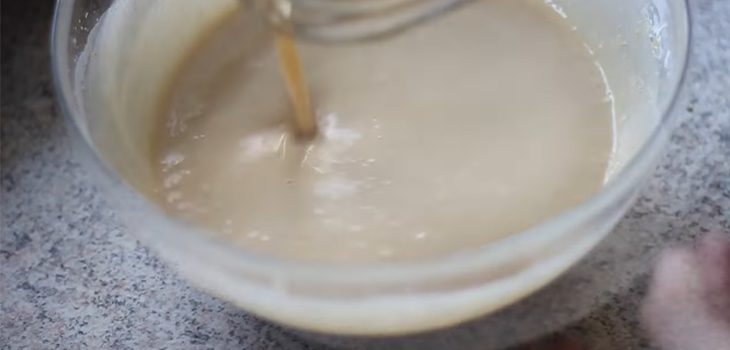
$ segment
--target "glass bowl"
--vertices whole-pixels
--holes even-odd
[[[627,2],[561,0],[544,0],[576,27],[586,40],[586,46],[599,58],[601,70],[608,82],[615,102],[617,147],[606,186],[584,203],[525,231],[462,254],[422,262],[382,263],[360,266],[339,266],[291,261],[248,253],[166,217],[159,209],[134,190],[126,174],[137,170],[124,154],[112,151],[114,139],[99,134],[97,125],[106,118],[106,112],[88,109],[89,92],[97,88],[82,80],[85,46],[95,31],[91,30],[111,4],[111,0],[57,0],[51,44],[54,82],[61,111],[66,116],[81,161],[88,170],[90,181],[103,193],[134,234],[195,285],[264,318],[302,331],[305,335],[330,344],[359,341],[371,346],[426,348],[447,338],[451,346],[458,342],[461,349],[477,343],[479,349],[499,348],[542,334],[586,314],[616,282],[615,276],[593,267],[591,250],[605,238],[628,208],[666,146],[674,118],[672,112],[687,62],[690,23],[687,3],[683,0],[643,0]],[[601,256],[602,263],[623,264],[627,261],[611,261],[611,254]],[[122,58],[107,68],[123,71]]]

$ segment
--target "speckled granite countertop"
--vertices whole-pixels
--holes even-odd
[[[63,120],[55,111],[51,87],[47,46],[51,8],[50,1],[3,1],[2,30],[1,194],[0,241],[0,349],[159,349],[321,349],[303,342],[278,327],[259,321],[229,304],[191,288],[129,235],[96,193],[84,180],[83,171],[71,156]],[[722,0],[694,0],[694,50],[687,78],[686,101],[679,108],[681,123],[672,136],[671,146],[637,202],[617,228],[616,232],[639,232],[652,235],[645,250],[657,252],[662,245],[689,240],[706,231],[730,232],[730,1]],[[641,276],[624,292],[610,297],[609,302],[563,332],[580,338],[591,349],[651,349],[636,321],[636,308],[646,281]]]

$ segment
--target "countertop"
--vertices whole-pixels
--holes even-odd
[[[305,342],[281,328],[259,320],[228,303],[190,287],[125,230],[99,194],[86,181],[84,171],[73,158],[64,121],[55,108],[50,75],[48,41],[51,12],[51,1],[15,1],[2,3],[2,69],[1,154],[0,293],[0,349],[158,349],[322,349]],[[686,78],[685,97],[674,113],[681,114],[668,150],[642,192],[640,198],[617,227],[616,234],[624,232],[649,234],[644,251],[654,254],[664,246],[688,241],[705,232],[730,232],[730,0],[691,0],[694,11],[692,63]],[[572,324],[562,333],[580,339],[588,349],[652,349],[637,321],[636,310],[646,286],[646,273],[641,273],[635,280],[584,319]]]

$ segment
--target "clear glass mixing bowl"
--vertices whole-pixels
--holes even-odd
[[[590,1],[568,0],[544,1],[574,24],[601,63],[601,69],[611,88],[616,115],[617,147],[609,180],[603,189],[581,205],[528,230],[464,254],[417,263],[382,263],[365,266],[337,266],[279,260],[245,252],[170,219],[131,187],[121,174],[135,168],[131,165],[120,167],[127,160],[100,144],[110,140],[93,125],[107,117],[103,111],[88,111],[85,91],[96,87],[84,85],[77,67],[92,29],[113,1],[109,0],[58,0],[52,35],[52,60],[54,80],[62,114],[66,116],[91,179],[126,221],[128,228],[195,285],[264,318],[302,330],[307,335],[335,345],[343,341],[360,346],[424,349],[435,343],[465,349],[474,344],[481,350],[506,346],[556,328],[583,315],[600,303],[604,294],[622,283],[605,265],[631,266],[620,254],[590,253],[609,233],[628,207],[665,147],[673,120],[672,111],[686,66],[689,41],[688,5],[684,0]],[[110,61],[108,69],[127,69]]]

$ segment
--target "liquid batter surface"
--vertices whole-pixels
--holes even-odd
[[[528,228],[582,202],[602,186],[612,147],[612,111],[599,69],[575,32],[545,4],[527,1],[493,0],[477,2],[386,40],[340,46],[299,43],[300,53],[319,125],[318,137],[309,143],[296,139],[291,128],[292,110],[270,36],[241,45],[242,16],[227,19],[193,52],[178,76],[167,107],[163,111],[152,158],[159,181],[154,191],[157,201],[169,214],[203,227],[246,250],[284,258],[324,262],[359,263],[378,261],[415,261],[465,252]],[[226,64],[219,63],[222,52],[238,46],[247,46]]]

